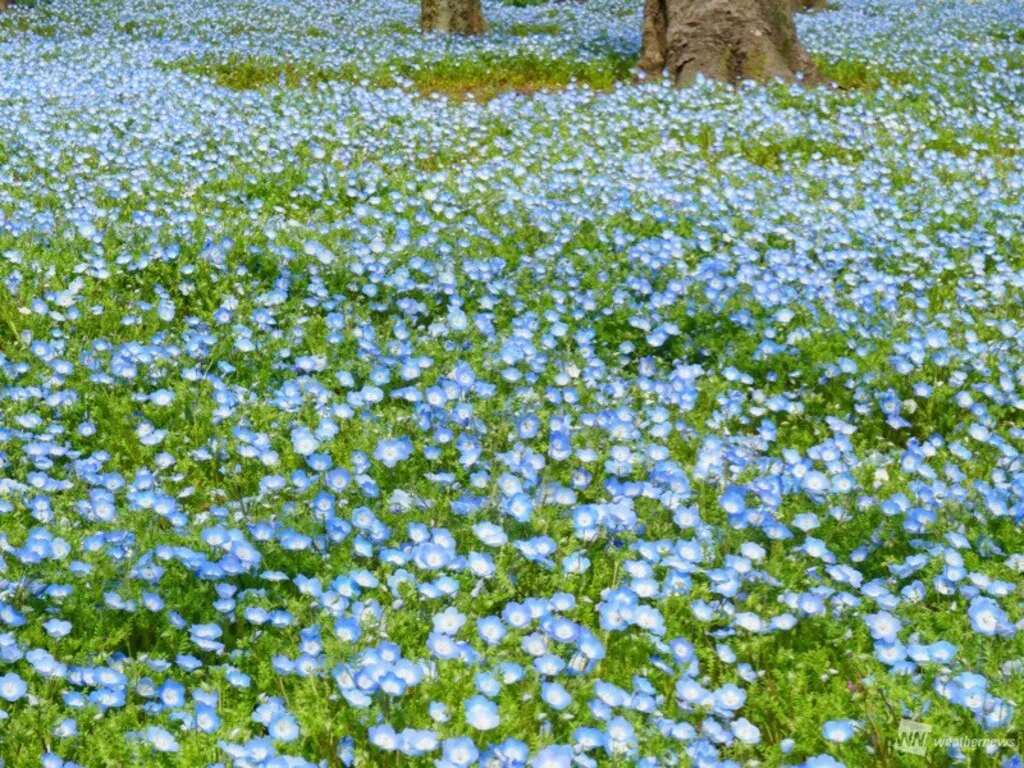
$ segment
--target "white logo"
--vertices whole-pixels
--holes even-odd
[[[932,726],[908,719],[901,719],[895,743],[895,750],[924,757],[929,748],[949,749],[954,748],[962,751],[980,748],[1015,748],[1016,740],[1012,738],[970,737],[931,736]]]
[[[899,726],[895,747],[896,750],[920,756],[925,756],[928,748],[929,738],[932,727],[926,724],[906,719],[901,719]]]

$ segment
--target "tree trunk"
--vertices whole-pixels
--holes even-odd
[[[0,11],[2,11],[6,9],[10,6],[11,2],[11,0],[0,0]]]
[[[440,32],[462,34],[479,34],[483,32],[484,24],[480,0],[421,0],[421,29],[426,32]]]
[[[715,80],[733,83],[748,79],[765,82],[780,78],[788,82],[794,81],[798,72],[803,74],[803,83],[822,82],[813,63],[799,42],[793,20],[793,0],[646,0],[643,23],[642,48],[639,66],[648,73],[658,74],[666,70],[677,86],[692,84],[698,73]]]

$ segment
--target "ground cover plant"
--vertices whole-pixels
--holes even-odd
[[[635,76],[643,4],[629,0],[484,2],[487,32],[472,39],[419,33],[417,4],[393,0],[194,0],[39,0],[0,14],[0,760],[7,766],[687,766],[1021,766],[1024,683],[1024,111],[1024,13],[1014,0],[844,0],[796,19],[802,43],[832,87],[697,83],[679,91],[663,78]],[[931,730],[922,742],[907,743],[904,719]]]

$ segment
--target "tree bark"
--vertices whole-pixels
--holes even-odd
[[[439,32],[471,35],[483,33],[484,23],[480,0],[421,0],[421,29],[426,32]]]
[[[11,0],[0,0],[0,11],[6,10],[11,4]]]
[[[790,83],[797,79],[797,73],[803,73],[803,83],[814,84],[821,81],[813,62],[799,42],[793,20],[793,0],[645,0],[640,68],[653,75],[666,71],[676,84],[682,86],[691,84],[699,73],[711,79],[733,83],[748,79],[765,82],[779,78]]]

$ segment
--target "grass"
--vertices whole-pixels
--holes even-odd
[[[1024,44],[1024,28],[1012,29],[1013,30],[997,28],[991,31],[991,37],[997,40],[1019,44]]]
[[[381,25],[381,32],[388,34],[410,34],[418,32],[418,29],[411,25],[396,21],[391,21]]]
[[[191,57],[161,64],[162,69],[211,79],[218,86],[237,91],[259,90],[278,87],[290,89],[315,87],[325,83],[366,81],[376,87],[387,87],[405,83],[422,95],[441,94],[458,100],[469,98],[488,100],[509,91],[527,94],[564,88],[574,83],[597,90],[610,90],[616,83],[630,78],[634,62],[633,56],[611,55],[595,58],[547,58],[536,54],[510,55],[449,56],[425,63],[394,60],[379,69],[369,72],[355,64],[339,67],[322,65],[312,61],[280,61],[265,57],[232,54],[226,57]]]
[[[847,147],[805,136],[790,136],[781,134],[764,136],[739,142],[738,153],[755,165],[772,170],[779,170],[789,167],[794,163],[804,164],[808,159],[828,160],[832,159],[845,164],[860,162],[865,158],[864,149],[853,147]]]
[[[437,93],[456,98],[472,97],[478,100],[487,100],[508,91],[528,94],[565,88],[573,82],[597,90],[609,90],[618,82],[628,79],[635,63],[635,58],[615,55],[592,59],[567,58],[552,59],[530,54],[521,56],[483,56],[474,58],[450,57],[411,69],[407,74],[417,90],[425,94]]]
[[[821,55],[812,57],[820,72],[842,89],[853,90],[876,90],[887,84],[893,86],[902,86],[918,82],[920,78],[917,74],[909,71],[890,69],[876,63],[858,59],[847,59],[831,60]]]
[[[1004,138],[994,130],[986,130],[979,126],[974,126],[971,130],[959,132],[949,127],[942,127],[936,132],[936,136],[927,140],[924,144],[925,148],[941,152],[948,152],[962,158],[973,156],[1004,158],[1014,158],[1019,154],[1019,148]]]
[[[1024,70],[1024,52],[1018,51],[1006,52],[1002,57],[986,57],[979,60],[978,65],[984,72],[991,74],[999,71],[1003,69],[1010,71],[1019,71]]]
[[[29,15],[17,13],[12,13],[10,17],[10,28],[13,32],[24,35],[25,34],[34,35],[42,38],[51,39],[56,37],[58,29],[56,24],[50,23],[43,23]],[[4,16],[0,14],[0,22],[4,22]],[[0,24],[0,31],[2,31],[6,25]]]
[[[505,28],[508,34],[523,37],[534,35],[556,35],[561,32],[561,28],[558,24],[552,23],[538,23],[518,22],[512,24]]]
[[[218,86],[237,91],[258,90],[270,87],[282,87],[290,89],[314,86],[325,83],[356,80],[361,72],[355,65],[343,68],[324,67],[310,61],[280,61],[266,57],[232,54],[224,58],[208,57],[198,57],[186,58],[159,65],[166,71],[178,71],[191,75],[209,78]]]

